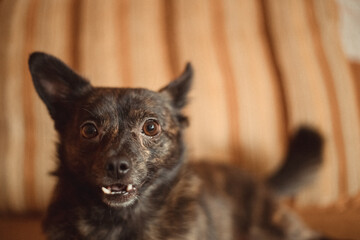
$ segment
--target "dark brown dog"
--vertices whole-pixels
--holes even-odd
[[[187,94],[191,85],[193,72],[189,63],[181,76],[157,92],[139,88],[97,88],[75,73],[62,62],[54,57],[43,53],[33,53],[29,60],[30,70],[36,90],[46,105],[53,120],[59,137],[58,150],[58,167],[55,173],[58,179],[55,191],[44,222],[44,229],[49,239],[175,239],[268,239],[289,239],[293,240],[308,239],[320,239],[318,234],[310,230],[293,214],[284,207],[279,206],[268,189],[270,185],[274,191],[286,191],[293,188],[303,174],[317,166],[321,159],[322,140],[318,134],[309,129],[303,129],[293,138],[284,167],[273,177],[269,179],[267,185],[258,183],[234,167],[217,164],[187,162],[183,140],[183,131],[189,122],[181,111],[187,101]]]

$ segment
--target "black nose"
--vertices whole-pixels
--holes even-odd
[[[128,173],[130,172],[131,166],[131,162],[128,158],[124,157],[116,157],[118,158],[113,158],[110,160],[108,162],[106,166],[106,170],[109,177],[115,178],[119,178],[118,179],[123,177]]]

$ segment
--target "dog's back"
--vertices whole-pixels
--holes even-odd
[[[209,234],[209,239],[226,239],[271,239],[317,239],[318,234],[310,230],[288,209],[278,204],[275,199],[279,195],[295,194],[301,188],[308,184],[310,179],[314,177],[317,168],[321,165],[323,141],[321,136],[314,130],[308,127],[302,127],[291,137],[287,154],[281,167],[265,182],[259,182],[236,167],[225,164],[202,162],[189,163],[189,167],[198,180],[198,197],[199,207],[206,223],[206,230],[202,234]],[[198,223],[201,227],[202,220]],[[183,179],[187,178],[185,173]],[[189,184],[196,181],[192,180]]]

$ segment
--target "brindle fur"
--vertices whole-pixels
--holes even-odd
[[[206,239],[210,240],[245,239],[321,239],[316,233],[310,230],[288,210],[278,204],[267,186],[254,180],[236,168],[220,164],[200,162],[187,162],[183,137],[183,132],[189,120],[181,112],[187,101],[187,96],[192,80],[192,67],[188,65],[183,74],[164,88],[157,92],[139,88],[99,88],[91,86],[89,82],[75,73],[57,58],[43,53],[33,53],[29,60],[30,70],[36,90],[46,105],[53,120],[59,137],[58,147],[58,166],[55,174],[58,180],[43,226],[48,239],[145,239],[149,240],[168,239]],[[139,187],[136,200],[127,204],[118,203],[115,199],[107,198],[101,190],[101,186],[113,183],[132,183]],[[109,160],[122,157],[128,159],[131,163],[130,174],[115,179],[107,174],[106,165]],[[298,161],[310,162],[307,159],[316,159],[310,165],[317,165],[321,151],[321,138],[315,133],[307,129],[309,143],[316,142],[315,146],[308,144],[315,154],[303,157],[299,152]],[[153,137],[146,136],[142,131],[142,125],[147,118],[155,119],[161,125],[161,133]],[[91,139],[84,139],[80,133],[80,126],[90,119],[98,128],[99,135]],[[275,183],[282,183],[282,171],[268,182],[276,189]]]

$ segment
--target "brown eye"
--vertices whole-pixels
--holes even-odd
[[[145,122],[142,129],[144,134],[148,136],[154,136],[158,134],[159,134],[161,129],[159,124],[154,120],[150,119]]]
[[[81,134],[84,138],[88,139],[96,137],[98,135],[98,131],[95,125],[96,124],[90,123],[86,123],[81,126]]]

